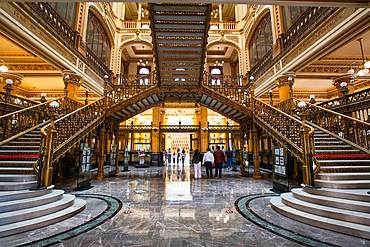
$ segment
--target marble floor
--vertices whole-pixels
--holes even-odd
[[[239,214],[235,207],[236,200],[247,195],[271,193],[272,181],[269,177],[262,180],[254,180],[250,177],[241,177],[239,173],[223,169],[223,179],[205,179],[205,170],[202,166],[202,179],[195,180],[193,167],[187,165],[183,166],[174,164],[164,167],[153,167],[142,169],[131,167],[129,172],[121,172],[115,177],[107,178],[101,181],[93,180],[91,189],[77,192],[73,191],[76,183],[72,180],[55,186],[64,189],[67,193],[108,195],[122,202],[122,207],[114,217],[91,229],[83,231],[77,235],[53,243],[52,246],[172,246],[176,247],[189,246],[307,246],[307,244],[284,238],[253,223]],[[250,207],[261,217],[272,223],[307,236],[324,242],[322,246],[348,246],[349,241],[354,246],[370,246],[370,242],[299,223],[278,214],[269,207],[269,199],[268,195],[250,202]],[[79,214],[62,222],[36,230],[1,239],[0,246],[43,246],[36,241],[60,233],[90,221],[107,210],[107,203],[97,198],[87,198],[87,205],[85,210]]]

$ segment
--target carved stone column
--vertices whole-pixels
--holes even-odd
[[[236,67],[237,69],[237,63],[230,63],[231,71],[231,76],[236,76],[237,75],[236,70],[237,72]]]
[[[200,129],[201,135],[200,133],[201,139],[201,153],[205,153],[208,151],[206,151],[209,145],[209,140],[208,121],[208,109],[205,107],[200,107],[200,122],[201,124]]]
[[[151,142],[151,149],[152,153],[159,153],[160,151],[160,136],[159,132],[160,112],[160,107],[158,106],[152,108],[152,123]]]
[[[292,98],[293,96],[294,75],[295,74],[287,74],[289,75],[285,75],[279,78],[276,83],[278,87],[279,93],[279,98],[280,102],[282,102]]]
[[[195,142],[194,148],[200,150],[200,133],[198,132],[194,132],[193,139],[196,139],[196,144]],[[195,120],[193,122],[194,125],[199,125],[200,121],[200,110],[198,109],[196,109],[194,110],[195,114]]]
[[[63,81],[64,81],[67,98],[71,99],[75,101],[78,101],[79,88],[81,85],[81,76],[77,75],[75,72],[71,71],[63,71]]]

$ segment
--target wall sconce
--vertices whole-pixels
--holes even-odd
[[[202,128],[203,131],[205,132],[209,129],[205,127],[206,128]]]
[[[157,127],[152,127],[152,130],[154,130],[154,132],[158,132],[156,131],[159,130],[159,128]]]

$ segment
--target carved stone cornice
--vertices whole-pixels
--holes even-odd
[[[23,64],[20,64],[16,65],[9,65],[9,70],[16,71],[41,71],[39,70],[48,71],[59,71],[58,69],[51,65],[46,64],[44,65],[37,65]]]
[[[283,86],[290,85],[288,86],[292,86],[294,84],[295,74],[293,72],[285,74],[277,79],[276,84],[278,87],[279,88]],[[290,77],[293,80],[289,80]]]

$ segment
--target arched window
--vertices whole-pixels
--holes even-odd
[[[303,13],[308,7],[290,6],[282,6],[283,17],[284,23],[284,31],[287,31],[290,27]]]
[[[272,34],[271,21],[270,12],[263,17],[263,18],[258,25],[252,36],[249,46],[250,62],[252,68],[272,47]]]
[[[73,30],[74,28],[76,11],[76,2],[49,2],[49,3],[56,11],[67,23]]]
[[[107,35],[102,25],[96,16],[90,11],[89,11],[88,15],[87,38],[87,45],[90,50],[109,68],[109,64],[111,51],[110,43]]]
[[[211,74],[216,75],[221,75],[222,74],[220,69],[218,68],[214,68],[211,70]]]

